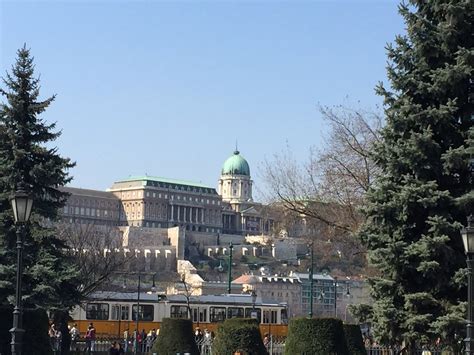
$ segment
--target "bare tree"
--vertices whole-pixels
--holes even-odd
[[[372,184],[377,173],[376,167],[371,158],[371,151],[379,140],[379,132],[382,125],[382,117],[376,113],[339,106],[334,108],[320,107],[320,111],[330,128],[323,149],[311,148],[308,160],[304,163],[299,163],[288,147],[280,154],[276,154],[271,161],[266,161],[264,177],[268,185],[272,200],[287,209],[307,218],[314,219],[335,229],[338,233],[342,232],[351,233],[356,230],[362,221],[362,216],[357,210],[363,203],[365,195]]]
[[[273,159],[265,163],[264,179],[267,183],[271,207],[279,218],[275,228],[287,230],[289,236],[303,237],[315,243],[317,262],[322,268],[326,265],[356,272],[351,265],[365,265],[365,250],[358,239],[353,236],[363,221],[363,217],[359,210],[363,205],[366,194],[373,183],[378,173],[376,166],[371,158],[371,153],[380,138],[379,133],[382,126],[382,117],[376,113],[339,106],[337,107],[320,107],[319,109],[329,127],[322,149],[311,148],[308,159],[302,163],[294,157],[291,149],[287,147],[281,154],[274,155]]]
[[[110,226],[97,226],[90,224],[73,224],[61,223],[56,226],[58,236],[66,243],[80,273],[82,280],[81,291],[84,297],[95,291],[118,272],[123,271],[128,259],[132,258],[132,255],[125,256],[122,247],[122,239],[118,228]]]

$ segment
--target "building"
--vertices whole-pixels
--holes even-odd
[[[62,218],[64,222],[79,224],[90,224],[116,226],[120,225],[123,213],[120,199],[110,192],[70,187],[61,187],[60,190],[70,194],[65,205],[61,211]]]
[[[329,275],[314,273],[313,276],[313,316],[319,317],[335,316],[335,294],[334,279]],[[301,309],[303,315],[308,315],[310,311],[311,297],[311,281],[308,273],[301,273],[295,272],[290,275],[301,280]],[[340,291],[338,288],[338,294]]]
[[[302,282],[298,277],[292,276],[264,275],[243,275],[232,281],[233,284],[240,284],[242,287],[242,293],[248,293],[255,292],[257,296],[263,299],[276,301],[280,303],[287,303],[288,307],[288,317],[302,316],[301,298],[302,288]]]
[[[336,317],[350,322],[354,321],[348,311],[349,305],[366,304],[372,304],[367,283],[363,279],[346,277],[337,279],[328,275],[315,273],[313,276],[313,315],[316,317]],[[290,275],[300,278],[302,287],[301,297],[302,309],[303,314],[309,314],[310,308],[310,279],[308,273],[299,273],[295,272]]]
[[[262,205],[253,201],[252,194],[252,182],[248,162],[241,156],[239,151],[235,151],[223,164],[217,190],[212,187],[193,182],[146,175],[131,177],[114,182],[107,191],[102,191],[65,187],[61,190],[70,194],[62,213],[64,222],[76,223],[161,228],[181,227],[187,231],[217,234],[235,234],[239,235],[260,234],[268,232],[272,225],[272,221],[262,217]]]

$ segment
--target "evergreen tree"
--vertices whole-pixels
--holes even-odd
[[[374,302],[371,317],[375,336],[384,344],[404,342],[410,346],[441,336],[444,342],[454,341],[455,332],[462,331],[466,296],[464,272],[466,263],[460,233],[461,226],[466,224],[466,215],[473,212],[473,182],[469,162],[472,157],[474,98],[473,76],[474,53],[473,2],[468,0],[412,0],[407,4],[400,4],[399,11],[406,23],[407,35],[396,37],[395,44],[387,47],[389,62],[387,70],[392,89],[386,89],[381,83],[376,91],[384,97],[386,126],[383,130],[381,143],[375,148],[374,159],[381,170],[380,177],[369,193],[365,212],[368,219],[361,231],[361,236],[368,249],[368,261],[379,270],[379,276],[370,279],[371,292]]]
[[[9,197],[17,188],[19,183],[23,182],[34,198],[34,204],[29,226],[24,241],[23,260],[24,264],[23,283],[23,307],[32,308],[42,307],[51,310],[65,310],[79,301],[79,288],[80,280],[71,258],[65,254],[66,247],[56,236],[51,224],[58,219],[58,209],[62,207],[67,195],[57,189],[71,180],[67,170],[75,165],[70,160],[59,155],[56,148],[50,148],[52,142],[59,136],[61,132],[55,132],[55,124],[48,124],[38,116],[54,101],[54,96],[43,101],[39,101],[39,79],[34,77],[34,65],[28,49],[24,47],[18,51],[16,63],[3,80],[5,88],[0,89],[0,94],[7,99],[0,105],[0,305],[12,304],[15,288],[16,255],[14,222]]]

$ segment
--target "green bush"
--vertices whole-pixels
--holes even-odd
[[[160,355],[176,355],[176,353],[184,353],[188,352],[192,355],[198,355],[199,351],[195,341],[191,320],[185,319],[164,318],[161,324],[159,334],[156,341],[153,346],[152,352],[156,352]]]
[[[48,355],[52,354],[48,334],[49,324],[48,317],[45,310],[40,309],[35,310],[25,310],[23,316],[23,326],[25,330],[25,334],[23,340],[23,354]],[[0,307],[0,354],[9,355],[11,354],[11,334],[9,331],[12,326],[12,313],[13,309],[8,307]]]
[[[310,319],[303,318],[293,319],[289,322],[288,335],[285,345],[285,355],[347,355],[349,354],[347,348],[344,335],[343,325],[341,320],[329,318]]]
[[[359,325],[353,324],[344,324],[343,326],[346,342],[347,348],[350,355],[366,355],[366,351],[363,340],[361,330]]]
[[[251,319],[233,318],[227,320],[218,326],[216,337],[213,346],[212,350],[213,355],[225,355],[234,354],[234,352],[239,351],[249,355],[266,355],[267,352],[261,338],[258,322],[256,319]]]

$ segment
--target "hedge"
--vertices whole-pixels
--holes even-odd
[[[342,321],[338,319],[328,318],[318,318],[314,319],[299,318],[290,320],[288,331],[288,336],[285,345],[285,355],[304,355],[348,355],[349,353],[346,344]]]
[[[216,337],[212,349],[213,355],[226,355],[233,354],[238,351],[247,355],[267,355],[266,349],[261,338],[257,319],[233,318],[226,320],[218,326]]]
[[[23,343],[23,354],[48,355],[52,354],[48,336],[49,322],[46,311],[42,309],[38,309],[34,310],[24,310],[23,315],[23,327],[25,331],[22,343]],[[7,355],[11,355],[11,334],[9,331],[12,327],[12,313],[13,309],[9,307],[0,307],[0,354]]]
[[[192,355],[199,355],[199,351],[195,340],[191,320],[187,319],[164,318],[161,324],[158,337],[153,346],[152,351],[157,353],[160,355],[175,355],[178,353],[189,353]]]
[[[361,330],[359,325],[353,324],[344,324],[343,326],[346,342],[347,348],[350,355],[366,355],[366,350],[364,344]]]

